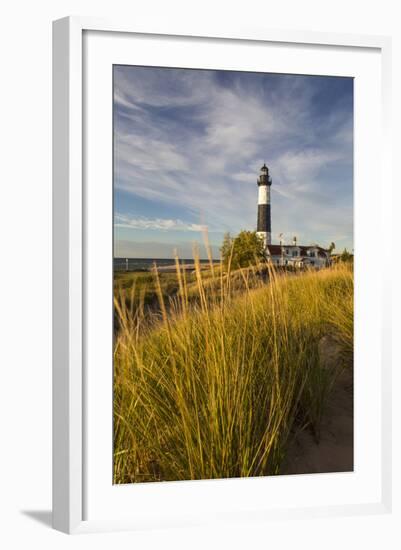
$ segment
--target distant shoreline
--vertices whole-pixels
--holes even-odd
[[[148,272],[152,270],[155,263],[159,272],[175,272],[176,268],[175,259],[169,258],[130,258],[118,257],[113,259],[113,267],[115,272]],[[195,263],[193,259],[179,259],[180,268],[187,271],[195,269]],[[207,268],[210,264],[210,260],[206,259],[199,260],[201,269]],[[221,260],[212,260],[213,264],[218,264]]]
[[[151,258],[131,257],[114,257],[114,261],[124,261],[128,259],[130,261],[138,261],[155,262],[159,261],[166,262],[175,262],[175,258]],[[179,258],[179,263],[186,262],[194,262],[194,258]],[[205,258],[198,260],[203,263],[211,261],[207,258]],[[219,262],[221,260],[216,259],[212,259],[213,263]]]

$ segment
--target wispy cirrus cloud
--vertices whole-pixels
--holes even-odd
[[[207,228],[199,224],[187,223],[179,219],[170,219],[156,218],[152,219],[144,217],[131,218],[117,213],[115,217],[114,226],[118,228],[140,229],[145,230],[179,231],[202,232]]]

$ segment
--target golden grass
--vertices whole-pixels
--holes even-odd
[[[116,291],[115,308],[119,324],[114,351],[114,483],[123,483],[168,480],[204,479],[278,474],[294,424],[301,426],[312,425],[316,435],[328,390],[336,373],[323,368],[319,352],[319,341],[328,334],[337,340],[343,352],[343,365],[351,362],[353,346],[353,273],[346,265],[320,271],[311,271],[298,275],[278,274],[268,266],[268,284],[251,269],[241,270],[234,275],[215,268],[206,284],[196,260],[196,299],[189,295],[186,271],[181,271],[177,262],[178,293],[167,301],[156,270],[154,274],[154,285],[159,298],[159,312],[152,315],[139,306],[127,307],[127,299]]]

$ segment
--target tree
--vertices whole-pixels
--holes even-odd
[[[265,258],[265,250],[263,240],[259,237],[255,231],[249,231],[243,230],[233,239],[229,233],[225,234],[221,250],[223,261],[226,267],[230,265],[233,270],[241,267],[246,267],[256,264]]]
[[[335,248],[335,243],[333,242],[332,241],[328,249],[329,253],[331,254]]]
[[[232,249],[233,243],[233,239],[230,234],[229,232],[228,232],[224,234],[222,246],[220,248],[221,256],[223,259],[225,265],[227,266],[228,264]]]
[[[346,248],[345,247],[341,255],[340,256],[340,261],[343,262],[352,262],[353,260],[353,256],[352,254],[348,252]]]

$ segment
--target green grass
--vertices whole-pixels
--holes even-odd
[[[155,309],[160,309],[159,294],[159,288],[166,304],[169,302],[170,298],[176,295],[179,289],[179,278],[176,272],[162,272],[158,273],[158,281],[151,272],[114,272],[114,293],[120,302],[125,302],[127,309],[133,309],[149,306]],[[198,295],[197,288],[197,275],[192,271],[182,272],[181,277],[185,277],[185,281],[188,297],[193,297],[195,300]],[[208,269],[202,269],[202,280],[205,285],[214,278],[211,274],[216,275],[219,271],[221,267],[217,266],[212,270]]]
[[[127,306],[152,305],[157,301],[158,292],[156,285],[155,277],[149,272],[116,272],[114,275],[114,293],[119,295],[119,299],[126,301]],[[178,289],[178,281],[175,273],[162,273],[160,276],[160,283],[163,295],[165,299],[174,294]]]
[[[337,341],[341,350],[340,369],[351,364],[353,344],[353,276],[351,268],[344,265],[317,272],[311,271],[298,276],[282,275],[270,270],[270,281],[267,285],[249,269],[226,275],[220,268],[203,275],[198,265],[192,279],[188,281],[188,275],[178,269],[175,279],[174,298],[168,299],[163,274],[148,281],[159,300],[158,312],[148,314],[127,286],[124,293],[116,288],[115,306],[120,328],[116,334],[114,360],[114,483],[123,483],[168,480],[204,479],[278,474],[294,427],[311,427],[318,438],[320,420],[325,401],[337,372],[324,370],[319,353],[319,341],[328,334]],[[129,290],[132,302],[126,304]]]

